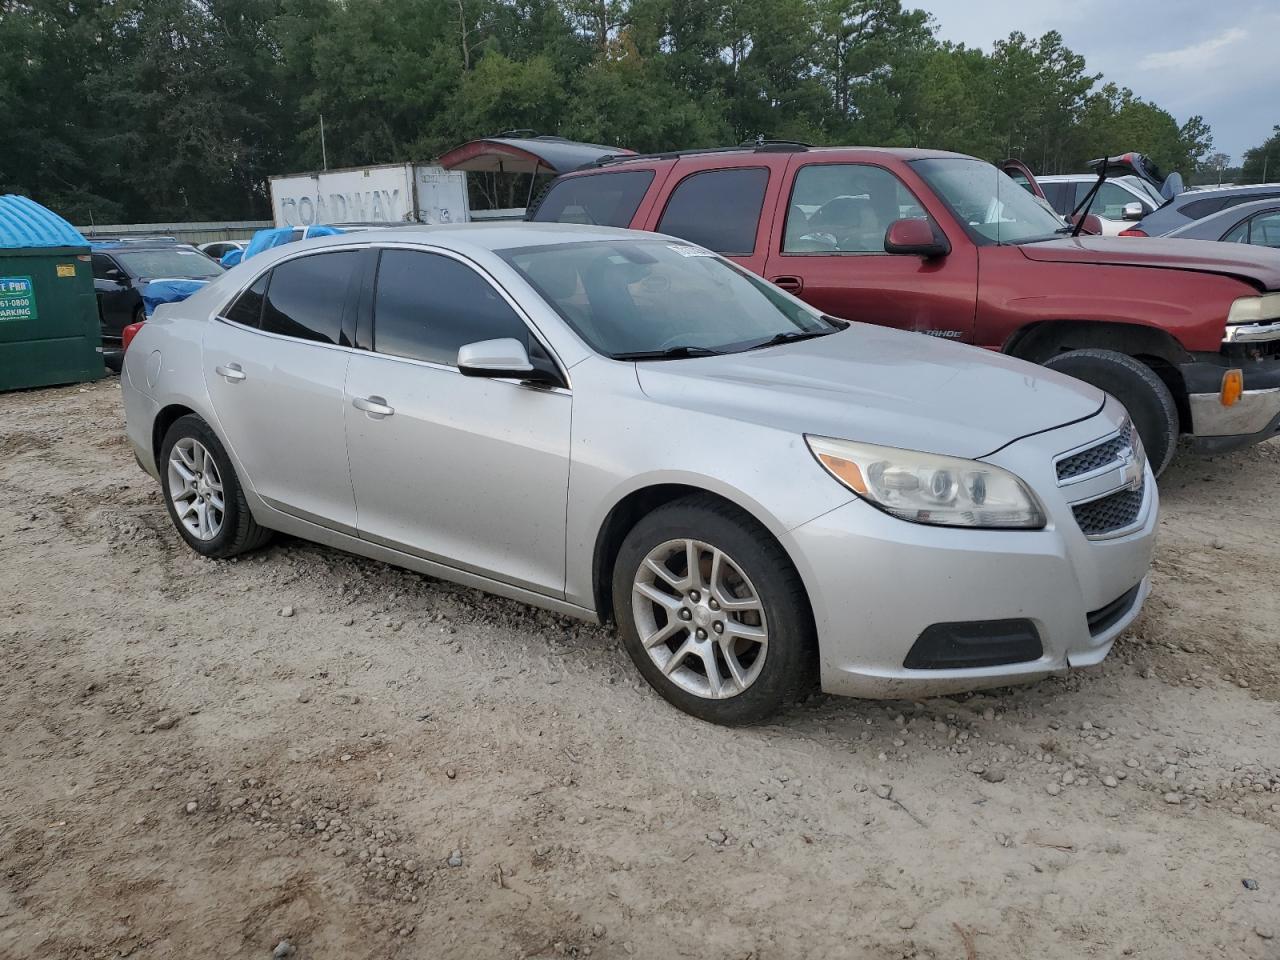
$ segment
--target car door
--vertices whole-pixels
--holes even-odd
[[[789,197],[780,215],[783,228],[772,237],[764,276],[828,314],[847,319],[890,326],[956,340],[972,339],[977,291],[977,268],[974,247],[957,227],[948,237],[952,250],[947,256],[929,258],[885,253],[884,238],[889,225],[897,219],[926,219],[937,232],[947,233],[897,174],[879,165],[848,161],[798,162],[794,165]]]
[[[676,181],[660,210],[652,211],[649,229],[696,243],[724,256],[757,274],[764,273],[770,224],[762,216],[763,210],[776,207],[777,177],[772,176],[768,158],[751,156],[735,165],[697,169],[695,165],[726,162],[723,158],[699,157],[683,161],[684,169],[678,166],[673,177]]]
[[[361,309],[371,328],[370,349],[354,352],[346,383],[346,433],[361,536],[373,542],[548,595],[564,596],[565,526],[569,465],[571,398],[567,389],[526,385],[516,381],[462,376],[456,366],[458,348],[467,343],[509,337],[520,339],[532,353],[545,349],[507,295],[471,264],[442,251],[390,246],[381,249],[373,292]]]
[[[297,517],[354,535],[356,516],[344,435],[344,391],[362,251],[352,249],[310,254],[279,262],[234,300],[219,317],[205,325],[203,344],[204,376],[222,440],[229,445],[246,472],[244,479],[270,506]]]
[[[95,293],[98,305],[102,336],[107,342],[117,342],[121,339],[123,327],[135,321],[135,313],[141,300],[129,277],[114,259],[105,254],[93,253],[91,259]]]

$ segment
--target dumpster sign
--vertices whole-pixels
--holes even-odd
[[[0,277],[0,322],[11,321],[33,320],[38,318],[32,279],[28,277]]]

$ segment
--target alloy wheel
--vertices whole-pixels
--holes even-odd
[[[676,539],[662,543],[649,552],[635,574],[632,595],[632,611],[642,645],[661,672],[683,690],[705,699],[726,699],[742,693],[759,677],[768,651],[768,623],[763,603],[748,577],[731,557],[714,545],[692,539]]]
[[[183,437],[172,446],[168,462],[168,487],[178,520],[188,532],[200,540],[207,541],[214,539],[222,529],[225,513],[225,505],[222,481],[214,457],[204,445],[192,437]]]

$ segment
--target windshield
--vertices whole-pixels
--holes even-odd
[[[1024,188],[991,164],[969,158],[937,158],[911,162],[912,166],[942,199],[965,226],[972,238],[979,244],[1015,244],[1051,239],[1066,232],[1069,228]]]
[[[167,278],[200,279],[215,277],[224,272],[221,266],[197,250],[176,247],[171,249],[156,249],[112,254],[135,277],[150,279]]]
[[[792,300],[772,286],[698,246],[656,240],[569,243],[498,251],[595,351],[616,359],[662,359],[635,355],[668,353],[689,355],[734,352],[788,339],[827,334],[843,328],[843,322],[826,317]]]

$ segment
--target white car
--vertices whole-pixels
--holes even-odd
[[[1104,183],[1090,206],[1090,213],[1097,215],[1102,223],[1104,236],[1116,236],[1162,205],[1165,201],[1151,185],[1137,176],[1126,176],[1109,179]],[[1058,175],[1038,175],[1036,179],[1050,204],[1059,214],[1067,217],[1097,182],[1097,176],[1091,173]]]
[[[176,531],[199,554],[224,558],[260,545],[276,530],[591,620],[613,620],[639,672],[671,703],[703,719],[731,724],[759,720],[814,684],[840,695],[899,698],[1009,684],[1101,661],[1147,596],[1159,495],[1137,434],[1119,402],[1082,381],[981,349],[829,317],[704,248],[655,234],[564,224],[498,224],[374,231],[293,243],[253,257],[183,303],[161,307],[128,347],[122,381],[128,435],[140,464],[161,483]]]

